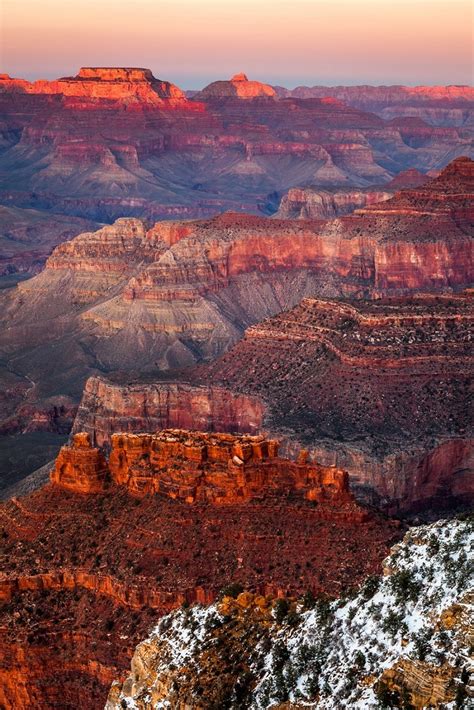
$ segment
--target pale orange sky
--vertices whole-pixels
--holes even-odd
[[[239,0],[76,0],[0,0],[0,71],[28,78],[49,78],[75,74],[80,66],[94,65],[150,67],[157,77],[168,79],[185,88],[198,88],[211,81],[243,70],[252,78],[289,86],[300,84],[320,84],[392,83],[421,84],[472,83],[472,2],[468,0]]]

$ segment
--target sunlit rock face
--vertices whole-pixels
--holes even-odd
[[[229,98],[250,99],[258,97],[265,97],[272,98],[276,96],[274,88],[269,85],[256,81],[249,81],[245,73],[240,73],[235,75],[229,81],[217,81],[210,84],[201,91],[194,95],[193,99],[202,100],[217,98]]]
[[[91,446],[90,436],[84,432],[74,434],[72,445],[62,447],[51,475],[51,481],[56,485],[78,493],[102,493],[112,482],[119,486],[125,486],[131,494],[141,496],[159,494],[190,503],[239,504],[274,496],[293,496],[319,503],[340,506],[343,517],[362,521],[365,516],[356,506],[348,487],[348,475],[340,469],[309,464],[304,461],[294,462],[278,457],[278,442],[261,436],[238,436],[222,433],[211,434],[178,429],[165,429],[156,434],[135,434],[117,433],[112,435],[108,465],[99,449]]]
[[[87,99],[122,100],[132,100],[149,104],[161,104],[163,99],[185,99],[183,91],[169,82],[155,78],[150,70],[141,68],[89,67],[82,67],[76,76],[63,78],[53,81],[40,80],[32,83],[19,79],[13,79],[5,75],[0,75],[0,91],[33,94],[56,94],[66,97],[75,97]]]
[[[278,456],[276,441],[260,436],[237,436],[170,430],[156,434],[114,434],[108,463],[86,434],[78,432],[58,456],[51,483],[30,495],[0,504],[0,533],[3,539],[0,554],[0,622],[3,630],[0,660],[0,704],[24,710],[33,706],[103,708],[112,679],[125,673],[135,645],[162,614],[186,604],[211,603],[228,583],[238,579],[255,593],[277,595],[287,590],[299,595],[308,589],[334,594],[377,570],[390,545],[401,536],[400,526],[357,505],[348,489],[347,475],[335,468],[288,461]]]

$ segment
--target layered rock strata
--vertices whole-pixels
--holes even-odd
[[[261,594],[282,594],[285,590],[335,593],[376,570],[390,543],[400,535],[397,525],[356,506],[349,493],[345,476],[336,470],[287,462],[276,456],[275,444],[258,437],[236,437],[170,432],[158,436],[116,436],[105,478],[101,453],[90,445],[87,436],[78,436],[59,455],[51,484],[19,500],[13,499],[0,505],[1,548],[0,555],[0,627],[3,635],[0,659],[0,704],[22,710],[30,707],[103,708],[111,678],[121,676],[129,664],[133,647],[160,615],[182,605],[212,602],[224,586],[236,581]],[[149,485],[158,479],[161,486]]]
[[[256,81],[249,81],[245,73],[238,73],[227,81],[217,81],[210,84],[200,91],[193,95],[193,100],[203,100],[228,98],[249,99],[253,99],[259,97],[274,98],[276,95],[275,89],[269,85]]]
[[[468,403],[473,367],[471,351],[473,317],[471,293],[352,302],[306,298],[294,309],[247,329],[244,339],[216,362],[182,373],[188,382],[137,383],[125,386],[96,377],[88,379],[73,430],[87,431],[100,446],[110,447],[113,431],[145,432],[159,428],[182,426],[192,412],[207,431],[252,432],[264,431],[281,439],[284,455],[295,459],[303,448],[319,461],[347,469],[358,496],[367,497],[382,506],[414,511],[432,506],[468,503],[472,494],[472,429]]]
[[[4,380],[12,385],[13,394],[2,403],[3,430],[12,431],[14,422],[23,422],[18,409],[44,411],[44,399],[65,397],[78,401],[87,376],[100,372],[128,379],[146,376],[161,379],[170,371],[215,358],[236,342],[248,326],[295,305],[306,297],[377,297],[398,293],[459,291],[472,281],[472,241],[473,163],[468,158],[455,160],[440,176],[420,187],[401,191],[394,198],[335,220],[281,220],[227,213],[210,220],[156,223],[152,228],[142,220],[127,218],[94,233],[87,233],[55,249],[43,273],[19,285],[16,290],[5,295],[1,349],[5,364]],[[54,364],[59,356],[64,364],[60,373]]]
[[[197,371],[203,381],[208,377],[232,390],[260,398],[267,408],[265,427],[284,436],[286,453],[298,451],[298,445],[313,448],[318,460],[337,463],[349,471],[362,494],[364,487],[377,493],[384,504],[414,509],[472,498],[473,449],[471,420],[468,403],[473,367],[471,348],[473,320],[472,295],[383,300],[355,304],[307,299],[294,309],[247,330],[245,338],[218,361]]]
[[[396,85],[392,86],[365,86],[345,86],[331,87],[321,86],[307,87],[303,86],[290,90],[279,87],[274,87],[278,96],[283,97],[313,98],[331,96],[359,109],[371,111],[387,119],[403,116],[417,118],[436,125],[449,125],[472,126],[474,119],[474,92],[472,86],[464,85],[436,86],[420,86],[412,87]]]
[[[105,491],[111,483],[125,487],[130,493],[140,496],[159,494],[190,503],[205,502],[216,504],[246,503],[254,499],[264,500],[268,496],[295,495],[316,503],[348,506],[342,515],[364,520],[364,512],[348,509],[354,501],[348,489],[348,476],[343,470],[306,463],[304,457],[297,463],[278,457],[278,442],[259,436],[235,436],[228,434],[209,434],[170,429],[158,433],[137,435],[120,433],[112,435],[109,461],[107,465],[99,449],[91,446],[89,434],[75,433],[71,446],[63,446],[51,475],[51,483],[78,493],[97,493]]]
[[[356,209],[375,203],[379,203],[392,197],[393,193],[383,190],[331,192],[318,190],[314,188],[292,188],[283,196],[275,217],[287,219],[329,219],[351,213]]]
[[[137,68],[83,68],[77,76],[51,81],[29,82],[0,75],[0,146],[0,200],[4,205],[72,215],[107,223],[123,215],[152,219],[206,217],[226,209],[254,212],[272,212],[282,194],[294,186],[313,185],[320,189],[348,188],[359,189],[381,184],[402,170],[415,168],[425,172],[442,168],[447,161],[470,150],[470,125],[437,127],[418,119],[387,121],[328,96],[303,100],[296,98],[274,99],[274,88],[237,74],[231,81],[217,82],[189,101],[177,87],[167,81],[156,79],[149,70]]]

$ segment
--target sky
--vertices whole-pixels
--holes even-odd
[[[75,75],[81,66],[138,66],[150,68],[157,77],[169,80],[185,89],[200,88],[213,80],[227,78],[243,70],[250,78],[291,87],[302,84],[468,84],[473,83],[472,0],[65,0],[0,0],[0,70],[13,76],[33,79]]]

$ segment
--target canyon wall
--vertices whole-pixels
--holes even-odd
[[[474,121],[474,92],[472,86],[420,86],[412,87],[396,85],[390,86],[339,86],[335,87],[317,86],[311,87],[301,86],[291,90],[275,86],[277,96],[284,97],[314,98],[331,96],[359,109],[373,112],[386,119],[397,117],[414,117],[436,125],[449,125],[472,126]]]
[[[436,178],[418,187],[403,190],[387,201],[356,210],[354,214],[331,220],[284,220],[229,213],[211,219],[149,225],[146,221],[127,217],[94,233],[86,233],[55,249],[42,273],[3,294],[1,351],[6,363],[3,378],[11,394],[2,400],[1,428],[5,431],[32,429],[24,414],[31,411],[39,422],[55,403],[64,401],[71,410],[80,397],[88,376],[103,373],[125,380],[164,379],[167,373],[216,358],[235,344],[250,325],[297,305],[304,297],[355,298],[407,294],[419,291],[455,293],[472,283],[473,161],[459,157]],[[259,420],[259,407],[251,404],[250,431]],[[240,431],[239,414],[228,412],[233,430]],[[205,420],[214,416],[202,414],[196,400],[192,410]],[[225,381],[201,383],[226,388]],[[64,363],[61,372],[54,366],[58,358]],[[173,381],[188,378],[181,372]],[[194,426],[184,417],[183,426]],[[457,434],[450,428],[449,439]]]

